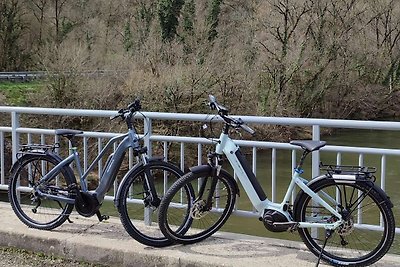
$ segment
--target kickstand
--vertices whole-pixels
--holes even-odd
[[[69,215],[65,215],[67,216],[67,220],[69,223],[73,223],[73,222],[69,217]],[[64,210],[64,208],[60,202],[58,200],[57,202],[62,210],[63,208]]]
[[[321,249],[320,254],[318,258],[318,260],[316,266],[317,267],[319,266],[320,261],[322,257],[322,253],[325,248],[326,245],[328,240],[332,235],[333,231],[331,230],[326,230],[325,240],[322,248]]]
[[[109,218],[109,216],[107,215],[101,215],[100,211],[98,210],[96,213],[98,219],[101,223],[103,220],[108,220]]]

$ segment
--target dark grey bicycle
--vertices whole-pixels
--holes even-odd
[[[90,217],[96,214],[100,222],[109,218],[105,215],[101,215],[100,209],[106,194],[112,187],[127,151],[131,149],[137,162],[124,176],[115,195],[115,204],[118,209],[121,221],[127,232],[136,240],[146,245],[161,247],[172,243],[163,236],[158,227],[159,226],[151,221],[157,221],[157,210],[160,203],[161,195],[184,173],[174,165],[164,161],[160,158],[147,158],[147,148],[140,145],[140,139],[133,125],[132,118],[141,108],[140,101],[136,100],[125,109],[121,109],[111,120],[120,118],[127,124],[128,132],[112,138],[109,141],[85,172],[82,171],[75,136],[84,133],[78,130],[60,129],[56,130],[55,134],[67,138],[70,144],[70,155],[63,160],[55,151],[59,144],[50,145],[34,144],[23,145],[18,155],[18,159],[12,167],[8,190],[9,200],[15,213],[22,222],[32,228],[47,230],[53,229],[61,225],[67,220],[71,222],[69,218],[74,207],[79,214],[86,217]],[[103,170],[99,177],[100,182],[95,190],[89,191],[87,185],[87,177],[104,155],[116,142],[120,142],[114,152],[110,154]],[[192,187],[188,185],[183,192],[186,198],[191,199],[194,195]],[[185,227],[190,226],[190,219],[188,215],[188,222]],[[73,162],[75,171],[70,167]],[[77,182],[76,175],[81,182]],[[183,233],[187,230],[182,228]]]

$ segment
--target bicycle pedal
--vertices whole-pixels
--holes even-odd
[[[96,214],[98,218],[99,221],[101,222],[109,219],[111,217],[107,215],[101,215],[100,211],[97,211]]]

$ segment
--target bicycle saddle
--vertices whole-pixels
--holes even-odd
[[[307,150],[311,152],[319,149],[326,145],[326,143],[325,141],[321,141],[303,140],[294,140],[290,142],[290,144],[300,146],[302,149]]]
[[[65,137],[69,139],[73,138],[74,136],[78,134],[82,134],[84,132],[79,130],[65,129],[57,129],[56,131],[55,129],[55,134],[58,135]]]

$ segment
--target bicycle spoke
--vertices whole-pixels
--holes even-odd
[[[326,247],[323,247],[324,240],[317,236],[322,235],[322,229],[316,229],[313,233],[310,229],[304,228],[299,229],[299,232],[306,244],[315,255],[319,256],[322,250],[322,257],[328,260],[334,260],[347,263],[362,262],[367,265],[376,261],[389,249],[393,241],[394,229],[393,217],[385,202],[371,186],[366,184],[348,183],[342,183],[327,179],[319,182],[320,185],[316,184],[314,189],[316,193],[323,191],[326,194],[336,198],[340,202],[331,207],[335,209],[343,216],[344,221],[334,232],[327,242]],[[303,220],[311,222],[330,223],[334,218],[332,214],[321,205],[312,205],[311,197],[307,195],[303,197],[302,212]],[[384,231],[375,231],[358,226],[359,219],[362,219],[362,223],[382,227]],[[381,255],[379,258],[375,255]]]

